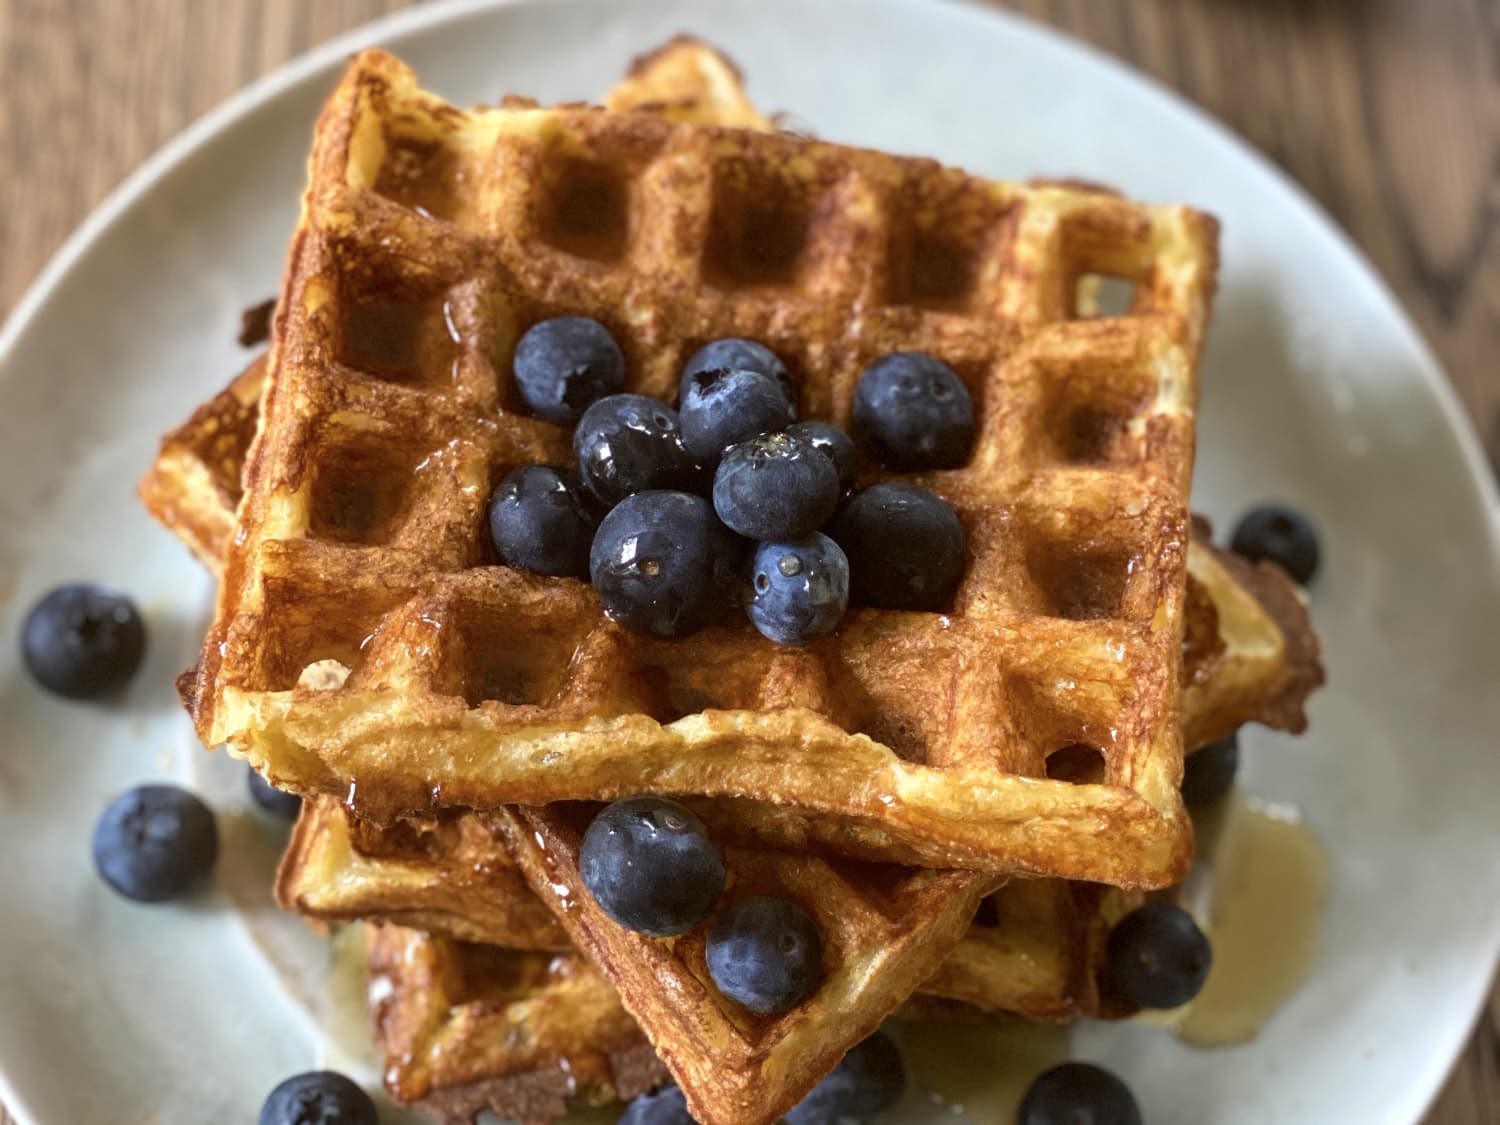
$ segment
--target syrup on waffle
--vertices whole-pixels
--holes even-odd
[[[1196,363],[1214,271],[1214,223],[1186,207],[1144,208],[1098,192],[983,182],[931,164],[777,135],[573,108],[460,111],[423,92],[395,59],[373,52],[357,58],[319,121],[307,198],[278,312],[265,406],[217,613],[190,695],[205,743],[226,742],[284,787],[337,793],[377,820],[442,807],[607,798],[641,790],[752,797],[873,825],[931,864],[1026,870],[1142,886],[1167,884],[1185,868],[1191,835],[1178,799],[1177,683]],[[973,558],[950,615],[854,611],[837,636],[804,652],[777,650],[741,626],[666,645],[631,636],[604,619],[586,586],[484,566],[481,511],[492,481],[514,464],[568,458],[565,432],[517,413],[506,370],[515,335],[539,318],[566,312],[598,316],[623,343],[633,390],[668,395],[687,349],[719,335],[761,338],[793,365],[804,415],[846,421],[852,385],[866,362],[897,347],[933,351],[966,377],[980,410],[980,441],[967,467],[919,478],[955,505],[967,527]],[[1070,319],[1078,278],[1098,272],[1137,281],[1131,315],[1109,320]],[[1105,756],[1102,782],[1047,781],[1048,754],[1084,742]],[[297,689],[304,667],[332,657],[353,669],[338,689]],[[722,670],[711,693],[691,681],[709,654]],[[962,281],[932,292],[934,274]]]

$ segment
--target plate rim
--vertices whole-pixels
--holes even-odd
[[[1500,578],[1500,527],[1500,482],[1445,367],[1383,274],[1353,238],[1314,196],[1252,143],[1203,108],[1129,62],[1071,34],[1023,14],[974,0],[879,0],[891,8],[939,7],[955,18],[1001,24],[1008,33],[1078,57],[1128,83],[1196,126],[1208,138],[1250,162],[1285,197],[1288,205],[1302,210],[1366,284],[1383,318],[1402,339],[1426,389],[1434,396],[1477,494],[1489,542],[1493,576]],[[202,148],[260,109],[360,49],[504,9],[545,3],[600,3],[606,0],[431,0],[363,23],[299,54],[246,85],[184,127],[127,174],[71,232],[27,286],[0,327],[0,388],[7,379],[16,345],[55,294],[108,231]],[[1429,1069],[1415,1090],[1421,1110],[1413,1125],[1432,1109],[1489,1000],[1500,965],[1500,930],[1490,934],[1488,984],[1469,999],[1469,1015],[1458,1036],[1448,1035],[1442,1051],[1432,1057],[1446,1061]],[[0,1103],[20,1125],[37,1121],[10,1081],[0,1059]],[[630,4],[653,5],[662,0],[625,0]],[[838,0],[851,8],[856,0]]]

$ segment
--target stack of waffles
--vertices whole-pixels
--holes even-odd
[[[768,1125],[797,1103],[846,1052],[893,1014],[961,1005],[1048,1021],[1128,1013],[1102,966],[1110,922],[1185,874],[1193,837],[1179,794],[1184,754],[1252,720],[1300,731],[1303,699],[1320,681],[1316,639],[1286,577],[1216,551],[1188,514],[1198,362],[1215,276],[1216,224],[1185,206],[1140,206],[1087,184],[986,182],[929,161],[843,147],[777,131],[746,98],[734,67],[704,45],[680,39],[639,62],[601,106],[457,108],[420,89],[408,68],[379,51],[355,57],[320,117],[269,350],[168,436],[140,491],[148,507],[221,581],[201,660],[179,685],[200,735],[306,799],[275,888],[281,904],[322,922],[369,921],[374,1022],[391,1094],[453,1124],[490,1112],[531,1125],[674,1080],[705,1125]],[[518,335],[559,314],[597,318],[623,346],[629,390],[671,399],[684,358],[708,340],[741,335],[767,343],[791,368],[802,416],[848,425],[854,382],[871,359],[900,349],[931,352],[956,369],[976,403],[978,442],[962,468],[906,476],[949,501],[968,534],[968,569],[946,614],[852,609],[834,634],[803,648],[779,648],[744,624],[724,623],[676,640],[636,636],[607,618],[588,584],[498,566],[483,527],[493,485],[518,465],[571,461],[569,431],[526,414],[509,374]],[[669,940],[627,931],[600,909],[579,878],[579,837],[601,802],[643,793],[670,795],[693,808],[725,847],[726,904],[768,892],[804,906],[821,929],[822,977],[789,1013],[759,1018],[720,996],[705,969],[704,926]],[[1090,315],[1099,277],[1135,284],[1123,316]]]

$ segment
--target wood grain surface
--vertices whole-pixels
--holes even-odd
[[[1012,0],[1006,5],[1074,34],[1132,63],[1203,106],[1286,169],[1343,225],[1387,279],[1439,354],[1496,466],[1500,461],[1500,101],[1500,4],[1493,0]],[[403,6],[398,0],[0,0],[0,317],[7,313],[65,235],[139,162],[188,123],[274,66],[339,32]],[[1426,1125],[1500,1124],[1500,997],[1496,992]]]

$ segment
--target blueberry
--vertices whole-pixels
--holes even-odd
[[[554,423],[567,424],[575,423],[587,408],[597,400],[620,390],[624,384],[625,360],[617,343],[603,324],[589,318],[565,316],[539,322],[522,335],[516,347],[512,370],[522,398],[535,416]]]
[[[378,1125],[375,1104],[366,1092],[344,1075],[330,1071],[316,1071],[299,1074],[285,1080],[276,1087],[263,1104],[257,1125]]]
[[[295,821],[302,807],[302,798],[297,794],[274,787],[269,783],[253,768],[247,768],[247,785],[251,796],[258,805],[278,818]]]
[[[591,492],[606,505],[612,505],[634,493],[655,489],[697,489],[703,479],[697,463],[683,444],[678,413],[657,400],[642,395],[620,394],[601,399],[585,411],[574,433],[573,446],[581,475]]]
[[[822,940],[815,919],[801,906],[783,899],[758,895],[738,902],[717,917],[707,938],[706,961],[710,976],[723,996],[757,1015],[781,1014],[791,1009],[807,994],[821,972]]]
[[[848,557],[854,602],[886,609],[941,611],[950,604],[964,571],[966,552],[965,531],[948,503],[927,490],[902,482],[883,482],[856,493],[834,519],[828,531]]]
[[[36,603],[26,617],[22,630],[23,659],[32,676],[44,689],[71,699],[95,699],[123,687],[142,664],[146,640],[143,620],[133,603],[124,594],[100,586],[79,584],[56,587]]]
[[[786,1125],[866,1125],[900,1101],[905,1089],[906,1079],[903,1060],[894,1042],[882,1032],[877,1032],[852,1048],[841,1061],[784,1119]]]
[[[1317,572],[1320,556],[1318,538],[1312,523],[1296,510],[1280,505],[1266,505],[1249,510],[1235,528],[1230,545],[1234,552],[1252,561],[1266,560],[1279,564],[1298,584],[1307,585]]]
[[[844,431],[828,423],[816,421],[794,423],[787,428],[787,432],[819,449],[832,460],[838,474],[840,491],[846,491],[853,486],[857,464],[857,452],[854,442]]]
[[[214,815],[197,796],[171,785],[144,785],[128,791],[110,804],[96,825],[92,841],[94,861],[102,878],[117,892],[136,901],[153,903],[183,896],[208,876],[217,857],[218,839]]]
[[[1202,747],[1186,757],[1181,791],[1185,803],[1191,807],[1201,807],[1213,804],[1223,798],[1234,783],[1239,759],[1237,734],[1231,735]]]
[[[695,1120],[688,1111],[682,1091],[676,1085],[668,1085],[657,1090],[639,1095],[628,1106],[618,1120],[618,1125],[696,1125]]]
[[[856,435],[879,461],[891,468],[903,470],[943,469],[959,466],[967,459],[975,437],[974,411],[969,392],[952,367],[922,352],[901,352],[885,356],[868,365],[856,387],[853,404],[853,424]]]
[[[682,371],[679,402],[685,401],[689,378],[699,372],[712,369],[728,369],[752,371],[771,378],[780,386],[787,402],[791,404],[794,417],[797,403],[796,389],[784,363],[772,350],[756,341],[742,338],[724,338],[712,342],[699,349],[688,361]]]
[[[632,630],[664,637],[684,635],[709,624],[728,602],[726,588],[736,566],[739,544],[719,523],[708,503],[699,496],[673,491],[641,492],[624,500],[603,519],[591,547],[590,571],[594,588],[608,614]]]
[[[1026,1092],[1018,1110],[1017,1125],[1142,1125],[1142,1115],[1128,1087],[1110,1072],[1092,1064],[1069,1062],[1050,1068],[1035,1079]]]
[[[489,516],[490,535],[503,564],[550,576],[587,577],[589,549],[599,520],[594,500],[579,475],[567,468],[547,465],[527,465],[508,474],[496,488],[490,501]]]
[[[727,447],[766,432],[783,430],[792,422],[795,414],[782,388],[774,379],[755,371],[725,368],[710,368],[683,378],[680,411],[683,440],[689,452],[706,465],[715,465]]]
[[[847,608],[849,592],[849,563],[842,549],[826,535],[815,532],[807,538],[785,543],[759,543],[753,561],[752,596],[746,610],[753,624],[767,638],[781,645],[802,645],[835,629]]]
[[[1209,941],[1186,911],[1166,903],[1149,903],[1131,912],[1112,928],[1108,943],[1108,960],[1112,978],[1124,997],[1142,1008],[1170,1009],[1189,1002],[1202,988],[1213,960]]]
[[[802,538],[815,530],[831,516],[839,499],[838,475],[830,459],[807,442],[784,433],[764,434],[727,449],[714,476],[713,489],[714,509],[726,526],[745,537],[761,540],[786,540]]]
[[[653,936],[669,936],[684,933],[707,917],[725,886],[726,872],[722,852],[710,838],[702,821],[688,808],[670,799],[642,796],[614,802],[596,816],[585,833],[580,850],[580,872],[585,886],[607,915],[625,928]]]

